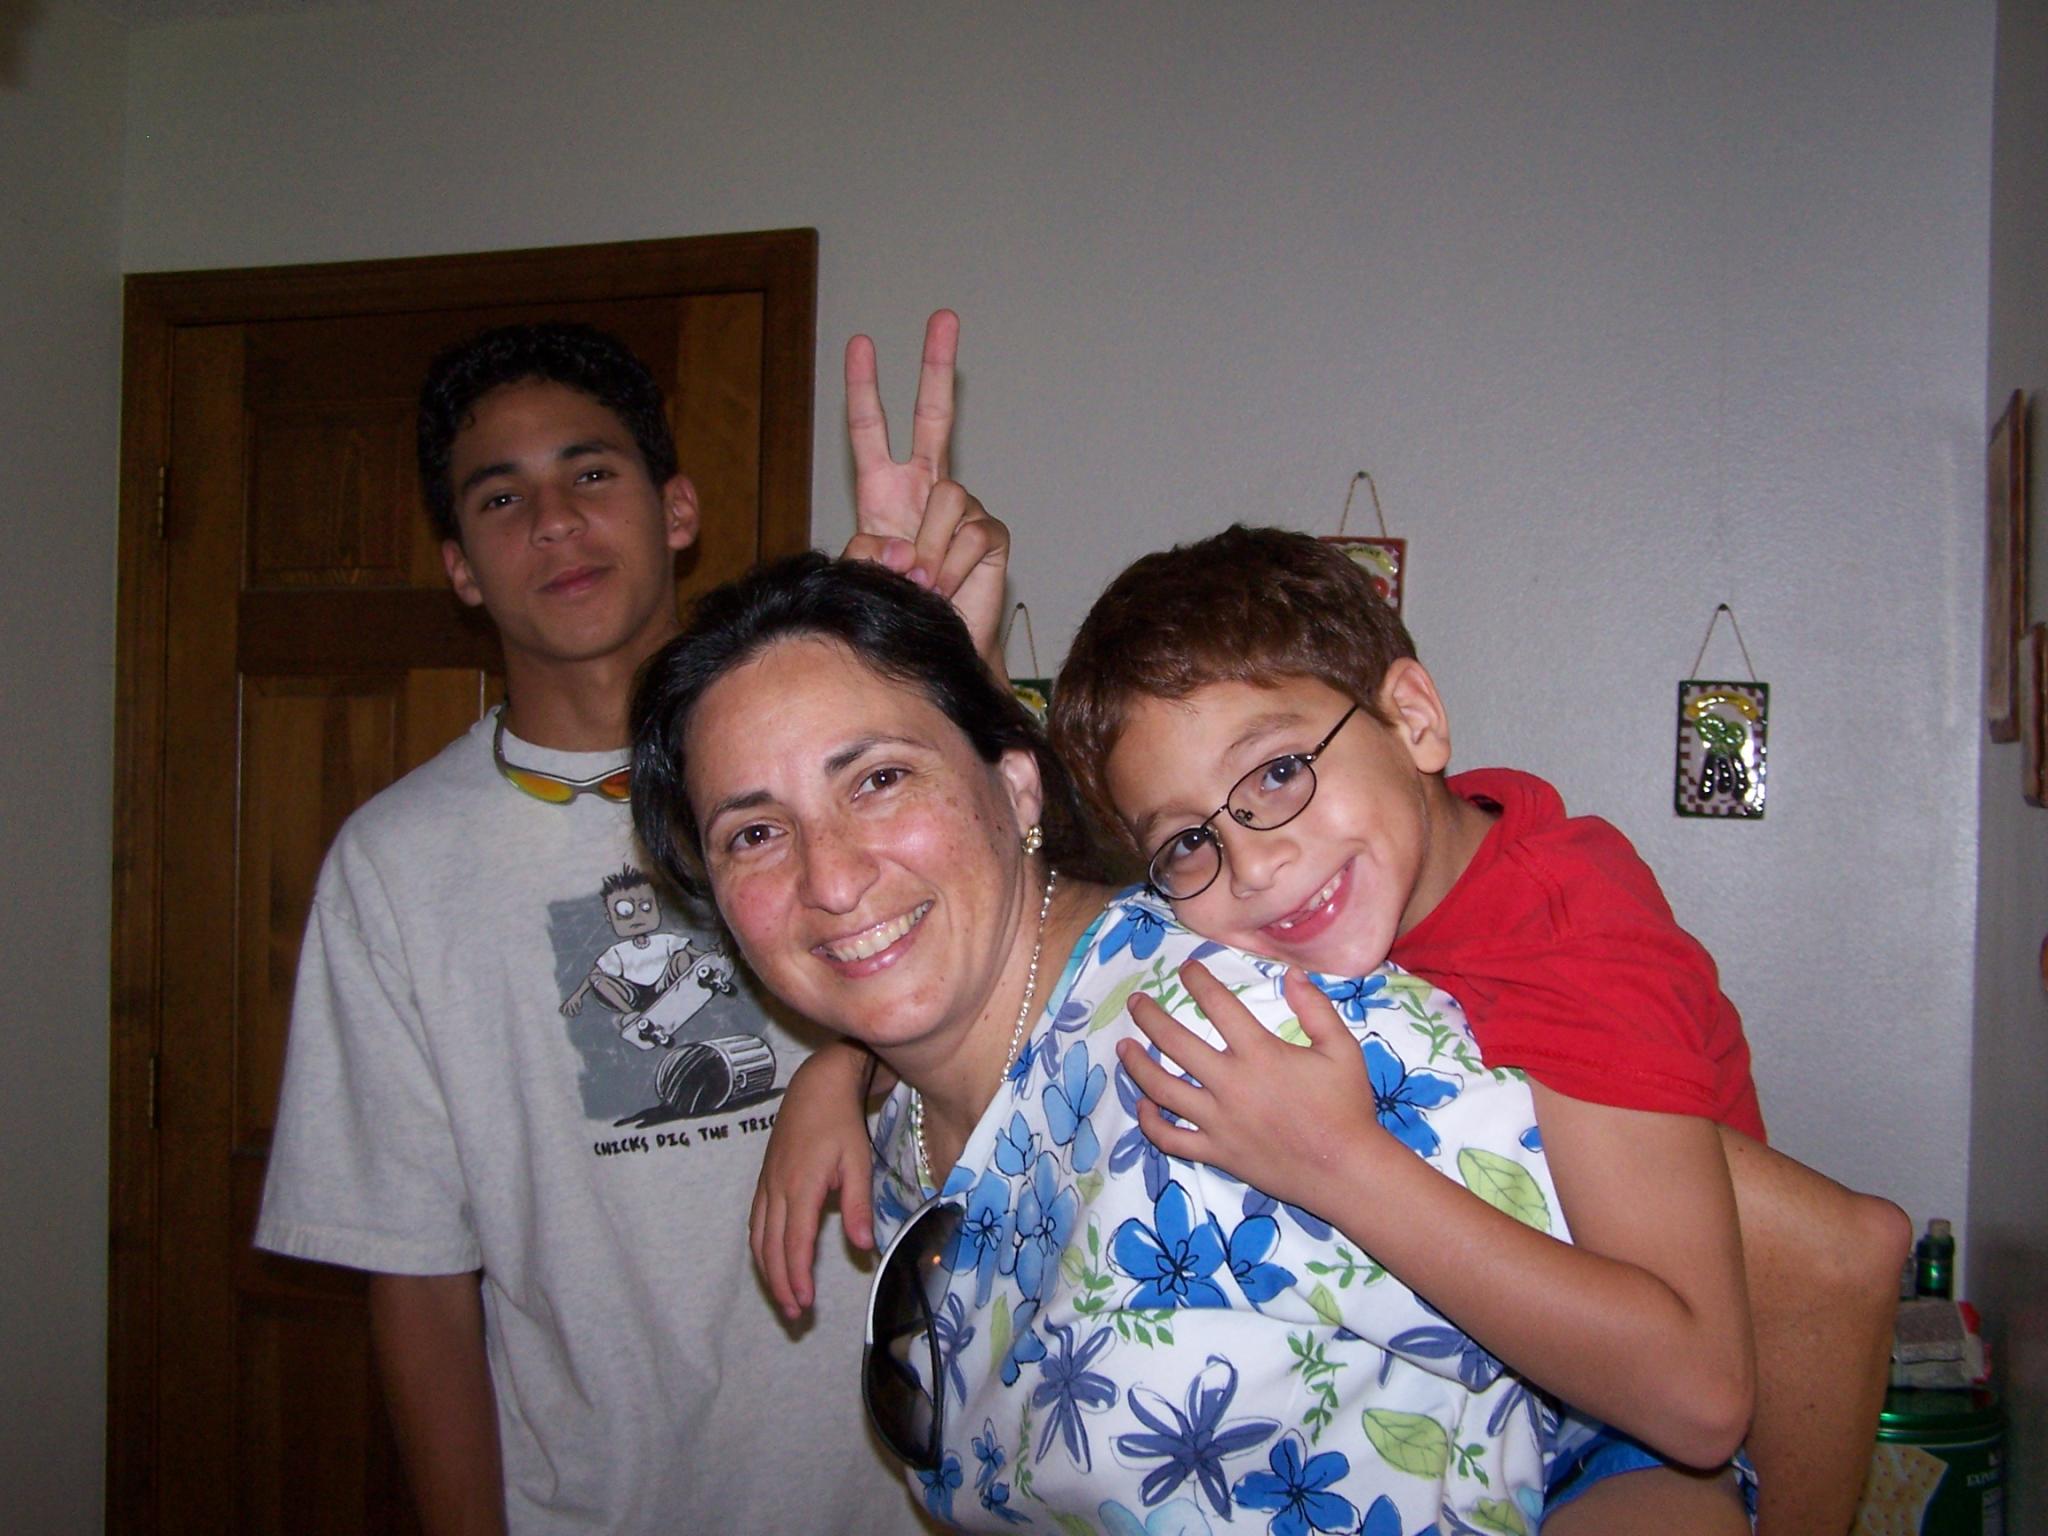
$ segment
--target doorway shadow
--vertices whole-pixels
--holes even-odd
[[[44,7],[40,0],[0,0],[0,90],[20,89],[25,68],[28,34],[42,18]]]

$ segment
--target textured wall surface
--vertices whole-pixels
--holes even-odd
[[[13,559],[0,609],[0,977],[4,976],[6,1061],[0,1080],[0,1290],[6,1301],[0,1336],[0,1525],[11,1531],[83,1536],[102,1529],[107,1181],[108,997],[114,568],[120,312],[119,260],[122,46],[119,28],[75,7],[26,7],[0,15],[0,330],[0,459],[8,470],[0,518]]]
[[[2007,1529],[2018,1532],[2048,1527],[2048,1180],[2048,993],[2039,969],[2048,934],[2048,811],[2024,805],[2020,791],[2022,747],[1987,743],[1982,750],[1982,811],[1972,1155],[1968,1260],[1972,1294],[1983,1309],[2007,1399],[2013,1472]],[[2040,0],[2001,0],[1998,18],[1987,415],[1995,420],[2016,388],[2032,400],[2030,496],[2034,542],[2029,583],[2031,621],[2048,623],[2048,477],[2041,464],[2048,451],[2048,267],[2048,5]]]
[[[1975,860],[1978,520],[1992,7],[1653,5],[1085,6],[523,5],[386,5],[139,32],[130,54],[125,262],[134,269],[364,257],[815,223],[822,236],[817,540],[848,532],[846,462],[836,426],[838,350],[849,330],[875,330],[902,411],[923,312],[951,302],[967,323],[960,474],[1018,528],[1017,581],[1049,668],[1112,563],[1238,517],[1333,528],[1351,470],[1370,467],[1415,563],[1410,619],[1450,699],[1462,762],[1528,765],[1635,836],[1723,967],[1755,1037],[1766,1110],[1787,1149],[1926,1215],[1964,1213]],[[1769,817],[1747,827],[1676,822],[1669,809],[1674,690],[1724,598],[1773,692]],[[1708,669],[1741,666],[1724,627]]]
[[[1143,550],[1241,518],[1332,529],[1352,470],[1370,467],[1413,561],[1408,615],[1452,708],[1461,765],[1508,761],[1540,772],[1636,837],[1748,1016],[1767,1113],[1784,1148],[1925,1216],[1970,1219],[1971,1049],[1991,986],[1976,967],[1979,784],[2012,778],[1978,724],[1982,476],[1995,5],[1601,3],[1545,8],[1456,3],[951,6],[514,0],[487,8],[407,1],[178,22],[129,34],[125,82],[100,79],[116,42],[77,65],[90,88],[62,99],[9,86],[0,107],[57,142],[19,195],[79,211],[67,255],[0,276],[28,328],[76,284],[100,283],[96,305],[62,323],[91,407],[68,413],[71,467],[43,461],[89,512],[40,523],[32,567],[104,601],[111,566],[112,302],[102,226],[117,208],[126,271],[424,254],[808,224],[822,232],[816,540],[833,546],[850,530],[836,378],[845,334],[874,331],[900,425],[924,312],[951,303],[967,321],[957,470],[1018,532],[1015,573],[1048,671],[1109,569]],[[1773,701],[1769,817],[1746,827],[1676,821],[1669,810],[1674,691],[1719,600],[1732,603]],[[8,947],[83,966],[69,1003],[61,1118],[81,1148],[28,1165],[92,1183],[79,1208],[102,1213],[105,821],[78,815],[79,922]],[[36,621],[70,680],[64,742],[85,741],[77,805],[105,805],[106,612]],[[1976,1156],[2002,1160],[2000,1130],[1979,1120]],[[1705,670],[1741,668],[1724,626]],[[50,416],[15,379],[5,408]]]

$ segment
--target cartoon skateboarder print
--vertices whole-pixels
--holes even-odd
[[[643,1051],[673,1045],[677,1031],[714,996],[735,994],[732,959],[716,946],[701,949],[682,936],[661,930],[662,913],[657,893],[645,872],[630,864],[601,881],[599,896],[617,940],[596,959],[583,982],[560,1006],[565,1018],[579,1015],[586,997],[594,992],[605,1005],[621,1016],[620,1036]],[[696,985],[683,987],[686,977]]]

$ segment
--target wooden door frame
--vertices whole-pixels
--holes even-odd
[[[817,252],[815,229],[377,261],[130,275],[125,281],[117,604],[112,923],[106,1513],[109,1530],[154,1530],[158,1431],[156,1410],[158,1205],[157,1120],[163,759],[165,731],[167,521],[170,378],[174,334],[180,327],[476,307],[530,306],[738,291],[763,295],[761,540],[764,548],[803,548],[809,543]]]

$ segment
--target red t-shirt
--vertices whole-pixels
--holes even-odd
[[[1505,769],[1484,769],[1453,776],[1447,787],[1465,799],[1499,806],[1500,817],[1449,894],[1394,945],[1390,959],[1458,998],[1488,1064],[1521,1068],[1558,1093],[1611,1106],[1705,1117],[1762,1140],[1765,1132],[1739,1015],[1720,989],[1715,964],[1702,945],[1679,927],[1653,874],[1620,831],[1597,817],[1567,818],[1557,791],[1537,777]]]

